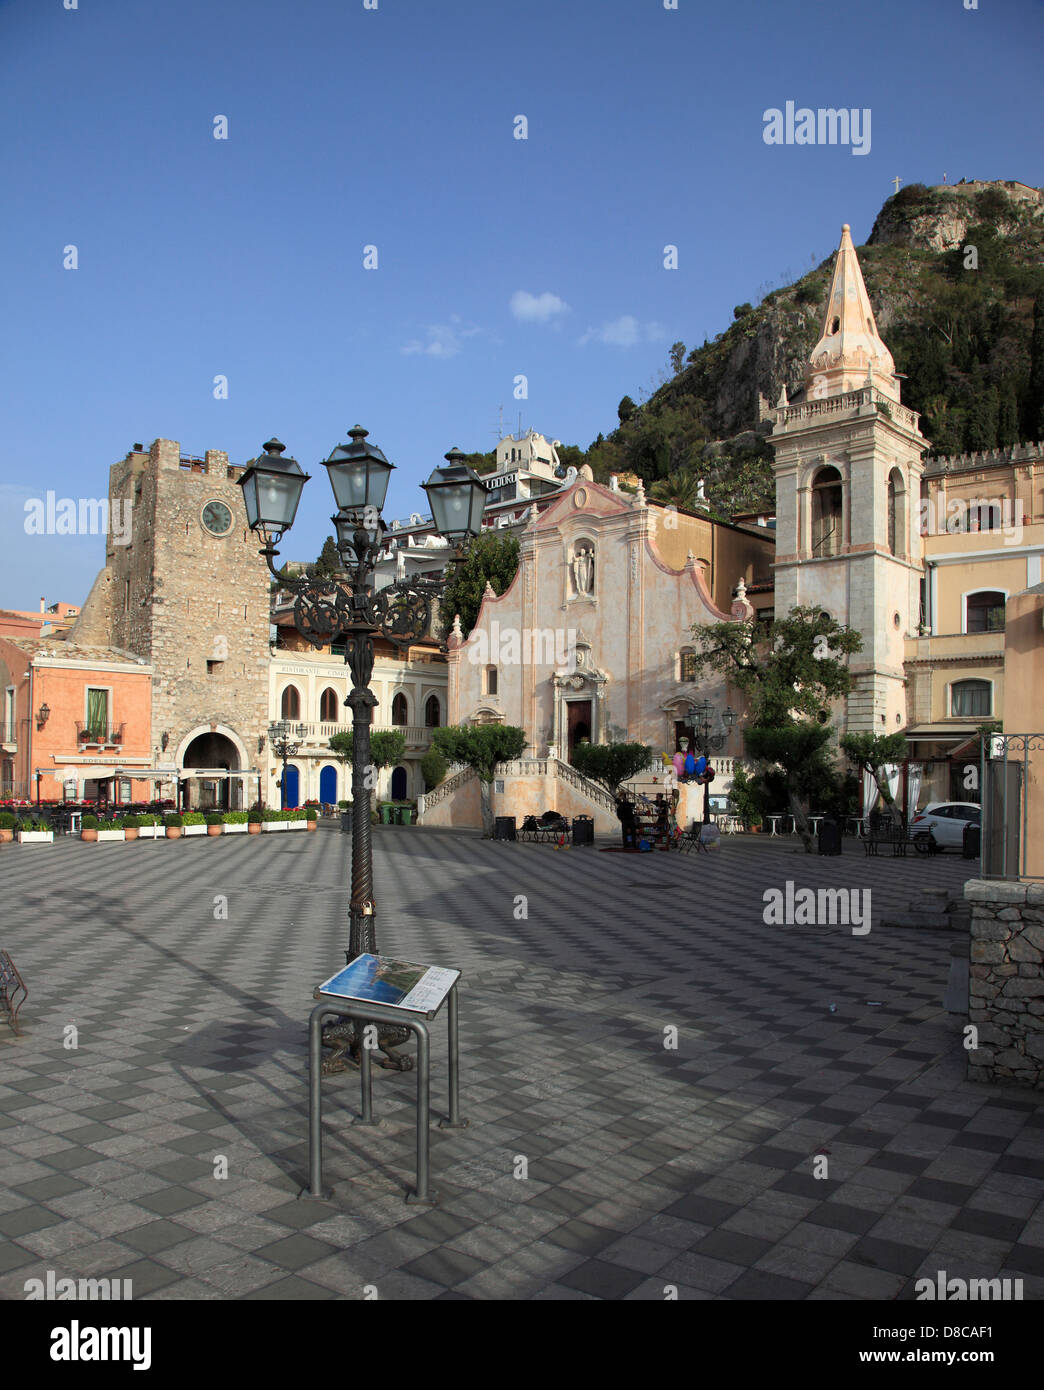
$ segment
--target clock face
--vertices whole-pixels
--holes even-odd
[[[212,534],[216,536],[226,535],[232,527],[232,514],[228,506],[219,501],[211,500],[204,506],[201,516],[203,526]]]

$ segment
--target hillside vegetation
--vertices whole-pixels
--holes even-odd
[[[1044,194],[1015,184],[998,182],[930,188],[913,183],[886,201],[859,258],[880,331],[903,375],[903,401],[922,414],[921,427],[936,455],[988,449],[1044,438]],[[655,498],[691,507],[701,477],[713,511],[720,517],[773,505],[772,455],[761,414],[763,403],[774,404],[784,383],[792,396],[803,387],[805,362],[819,337],[834,255],[791,285],[734,308],[733,322],[713,340],[689,351],[679,342],[671,349],[669,376],[642,405],[623,397],[616,426],[584,448],[563,446],[559,451],[565,465],[589,463],[597,480],[606,481],[611,473],[637,473]],[[491,455],[471,455],[472,464],[488,472]]]

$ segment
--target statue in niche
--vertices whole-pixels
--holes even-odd
[[[573,579],[577,596],[589,596],[593,594],[594,571],[594,555],[592,546],[588,543],[581,543],[574,552],[571,564]]]

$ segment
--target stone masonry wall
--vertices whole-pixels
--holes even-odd
[[[969,1022],[978,1029],[978,1047],[968,1051],[968,1079],[1040,1086],[1044,1081],[1044,884],[970,880],[965,886],[965,897],[971,908]]]

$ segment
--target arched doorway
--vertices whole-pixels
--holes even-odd
[[[337,799],[337,772],[335,767],[331,765],[321,768],[319,786],[319,801],[325,804],[334,804]]]
[[[299,771],[297,767],[288,763],[285,769],[283,790],[284,794],[283,805],[286,809],[296,808],[299,803]]]
[[[223,777],[221,772],[238,770],[240,766],[239,752],[232,740],[223,734],[211,731],[196,736],[188,745],[181,761],[182,770],[205,769],[214,771],[214,777],[188,776],[183,783],[183,808],[195,810],[222,809],[241,809],[243,794],[241,779]]]
[[[396,801],[406,800],[407,796],[407,773],[404,767],[399,766],[393,770],[391,778],[391,800]]]
[[[573,700],[567,702],[568,718],[568,754],[571,759],[576,746],[581,742],[590,742],[591,734],[591,700]]]

